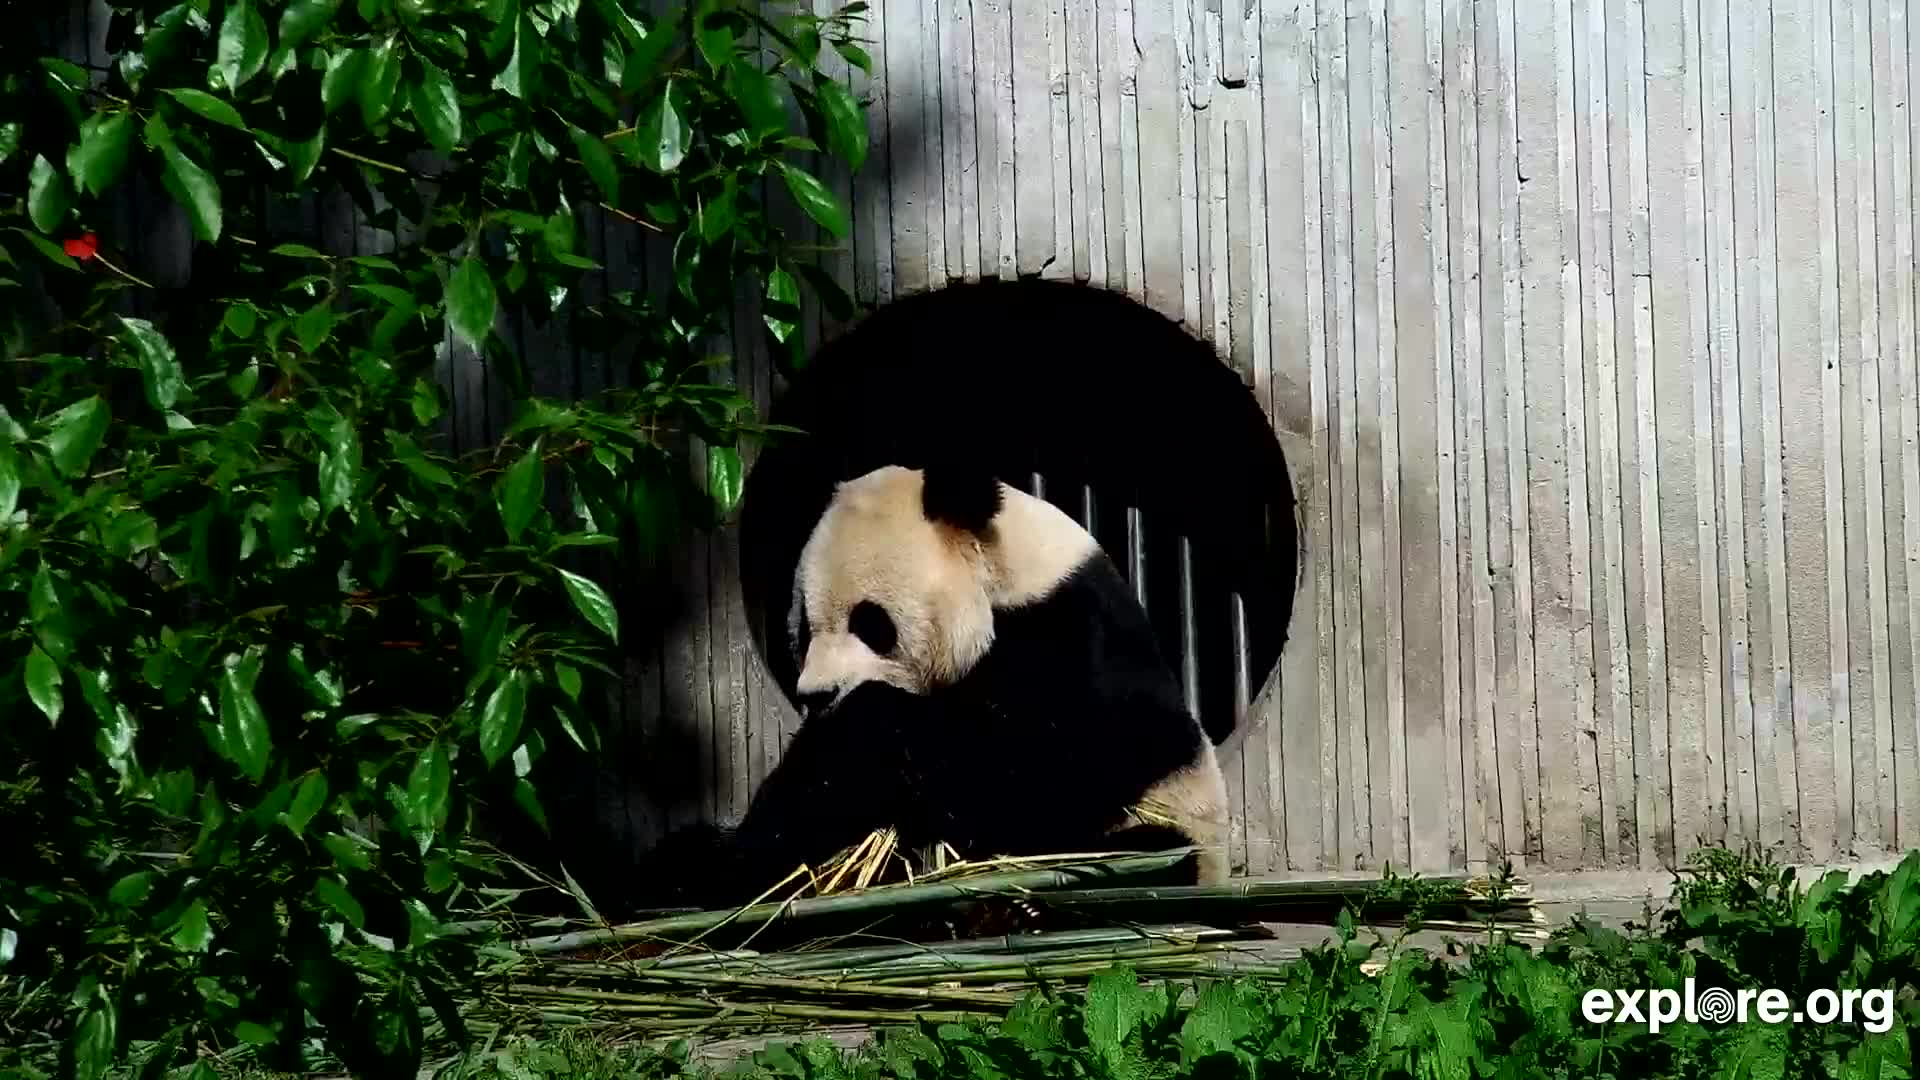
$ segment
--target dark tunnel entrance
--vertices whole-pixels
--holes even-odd
[[[1232,732],[1276,669],[1288,632],[1301,564],[1292,478],[1273,429],[1251,391],[1210,347],[1155,311],[1117,292],[1063,282],[986,282],[951,285],[886,304],[822,347],[771,411],[771,422],[804,429],[764,449],[747,482],[742,511],[742,589],[757,649],[789,699],[797,675],[784,626],[797,555],[836,483],[887,464],[922,466],[932,455],[964,455],[990,464],[1006,482],[1055,503],[1090,529],[1135,588],[1200,720],[1217,744]]]

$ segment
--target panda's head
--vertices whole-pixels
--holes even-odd
[[[889,465],[839,485],[799,557],[788,631],[800,670],[795,690],[804,708],[817,712],[864,682],[880,681],[914,693],[927,693],[965,676],[993,645],[995,609],[1021,606],[1045,596],[1099,550],[1092,536],[1059,509],[979,471],[935,466],[924,471]]]

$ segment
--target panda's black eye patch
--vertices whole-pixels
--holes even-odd
[[[877,604],[863,600],[855,605],[849,614],[848,630],[878,656],[889,656],[897,646],[897,632],[893,621],[884,609]]]

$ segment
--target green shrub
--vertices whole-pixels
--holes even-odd
[[[136,1045],[156,1071],[208,1050],[250,1043],[266,1063],[292,1068],[321,1043],[364,1076],[408,1073],[434,1020],[459,1034],[453,995],[482,968],[473,939],[443,932],[489,869],[467,841],[476,796],[495,786],[537,818],[543,811],[528,770],[548,746],[592,747],[622,626],[619,600],[582,555],[646,557],[684,528],[718,521],[739,497],[741,439],[766,433],[711,355],[743,282],[752,282],[775,355],[791,358],[801,277],[846,303],[769,214],[767,192],[778,189],[830,234],[845,234],[847,211],[795,157],[820,145],[857,167],[866,150],[864,107],[818,66],[824,49],[863,65],[847,11],[828,19],[720,0],[655,20],[627,0],[116,0],[104,73],[34,52],[16,27],[0,46],[0,693],[0,976],[10,997],[0,1055],[57,1040],[63,1071],[93,1078]],[[511,309],[565,315],[588,348],[616,347],[631,369],[619,390],[585,403],[531,396],[525,366],[495,325]],[[454,457],[441,437],[446,395],[434,372],[449,339],[475,347],[505,379],[516,416],[497,445]],[[114,205],[145,182],[183,208],[194,240],[187,285],[155,290],[121,252],[143,240],[114,232]],[[571,299],[591,272],[582,225],[610,215],[654,233],[673,280],[643,294],[621,282],[590,308]],[[275,211],[307,192],[346,191],[369,224],[405,240],[369,255],[271,231]],[[706,446],[705,478],[692,477],[685,447]],[[811,136],[791,128],[790,98]]]

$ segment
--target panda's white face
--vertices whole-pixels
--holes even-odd
[[[800,556],[789,633],[799,652],[798,696],[815,707],[830,704],[863,682],[880,681],[914,693],[926,693],[963,677],[986,653],[994,639],[994,608],[1018,606],[1043,596],[1098,549],[1093,537],[1055,506],[987,478],[984,493],[962,488],[975,513],[957,514],[958,520],[937,520],[928,513],[924,475],[920,471],[890,465],[840,485]]]
[[[790,622],[792,638],[803,652],[797,690],[802,699],[825,703],[868,681],[883,682],[921,694],[962,676],[985,652],[993,639],[990,569],[979,538],[929,519],[922,510],[920,473],[889,466],[840,485],[801,555]]]

